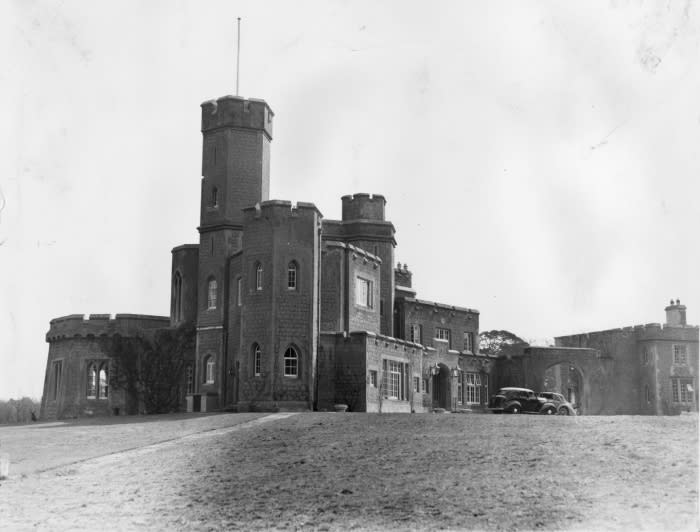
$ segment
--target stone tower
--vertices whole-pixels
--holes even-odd
[[[231,96],[225,97],[203,103],[201,129],[203,136],[202,175],[199,256],[198,271],[198,315],[197,322],[196,389],[208,396],[220,397],[226,387],[227,372],[225,355],[226,335],[226,298],[229,293],[227,267],[230,256],[242,249],[243,209],[269,199],[270,143],[272,139],[272,127],[273,113],[265,101]],[[212,407],[218,402],[214,398]]]

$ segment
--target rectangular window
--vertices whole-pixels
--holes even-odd
[[[465,373],[466,397],[466,404],[481,404],[481,375],[477,373]]]
[[[645,347],[643,350],[642,358],[643,362],[644,365],[648,364],[649,360],[649,353],[650,349],[649,347]]]
[[[474,346],[474,336],[472,332],[464,332],[464,351],[473,352]]]
[[[412,324],[410,327],[410,335],[409,337],[410,341],[414,342],[415,343],[422,344],[421,335],[421,325],[416,324]]]
[[[370,387],[375,388],[377,387],[377,371],[373,370],[369,370],[369,383]]]
[[[420,393],[420,378],[414,376],[413,378],[413,382],[414,386],[413,391],[416,393]]]
[[[369,308],[373,308],[373,292],[372,288],[373,284],[371,281],[357,276],[355,286],[355,301],[356,305]]]
[[[406,400],[408,395],[408,364],[401,363],[393,360],[383,359],[383,380],[382,384],[384,397],[392,399]]]
[[[461,372],[457,380],[457,400],[460,405],[464,403],[464,397],[463,390],[464,392],[463,380],[464,376]]]
[[[449,329],[436,327],[435,332],[435,337],[439,339],[445,340],[448,342],[448,346],[451,347],[450,340],[450,331]]]
[[[426,393],[428,393],[428,379],[422,379],[421,382],[421,392],[425,394]]]
[[[673,363],[677,365],[687,365],[687,347],[684,343],[679,345],[673,345]]]
[[[53,400],[57,399],[60,392],[62,373],[62,361],[55,361],[53,364],[53,374],[54,378],[53,383]]]
[[[489,394],[489,376],[487,375],[483,375],[482,382],[483,380],[484,398],[484,402],[488,401],[490,395]]]
[[[692,378],[671,378],[672,388],[672,392],[673,402],[678,403],[689,404],[693,404],[693,393],[694,391]]]
[[[237,280],[237,306],[242,306],[243,286],[243,281],[241,277],[240,276]]]

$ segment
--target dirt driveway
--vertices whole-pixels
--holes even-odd
[[[0,530],[127,530],[328,529],[589,530],[698,530],[698,417],[562,417],[431,414],[410,415],[310,413],[306,414],[227,414],[204,417],[131,418],[115,424],[76,424],[0,429],[0,445],[14,454],[11,479],[0,482]]]

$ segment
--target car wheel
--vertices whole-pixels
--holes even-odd
[[[544,410],[544,414],[548,415],[552,415],[556,413],[554,407],[547,407],[545,411]]]
[[[513,406],[509,408],[509,413],[514,414],[519,414],[520,412],[520,408],[517,406]]]
[[[558,412],[559,415],[570,415],[570,414],[569,410],[565,407],[561,407]]]

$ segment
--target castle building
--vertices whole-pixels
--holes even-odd
[[[382,195],[358,194],[343,196],[341,220],[325,219],[313,203],[269,200],[270,158],[274,114],[265,101],[228,96],[201,105],[203,144],[199,243],[176,246],[172,252],[170,317],[127,315],[76,315],[53,319],[46,340],[50,343],[42,404],[42,418],[56,418],[85,415],[133,413],[140,410],[133,397],[109,384],[113,362],[99,337],[149,335],[156,329],[189,323],[196,324],[196,347],[189,357],[182,384],[183,407],[190,411],[276,409],[294,410],[331,409],[340,402],[355,411],[412,412],[485,408],[494,360],[478,353],[479,311],[417,299],[408,267],[395,264],[395,226],[385,218],[386,199]]]
[[[418,299],[407,265],[395,265],[396,229],[386,217],[384,196],[361,193],[341,197],[341,220],[325,219],[313,203],[269,200],[270,158],[274,115],[266,101],[227,96],[201,104],[201,130],[203,137],[199,242],[172,248],[170,316],[119,315],[72,315],[52,320],[46,338],[49,345],[41,412],[44,419],[98,415],[118,415],[149,411],[135,394],[133,382],[115,386],[115,360],[104,338],[153,338],[161,331],[188,325],[196,327],[196,343],[186,354],[183,375],[176,385],[180,409],[202,412],[216,410],[329,410],[342,403],[357,412],[407,412],[485,410],[490,392],[502,386],[522,386],[536,390],[561,391],[586,414],[672,414],[697,409],[698,327],[686,325],[686,308],[677,301],[668,306],[665,326],[654,324],[558,337],[554,347],[530,347],[515,356],[498,360],[478,353],[479,311]]]

